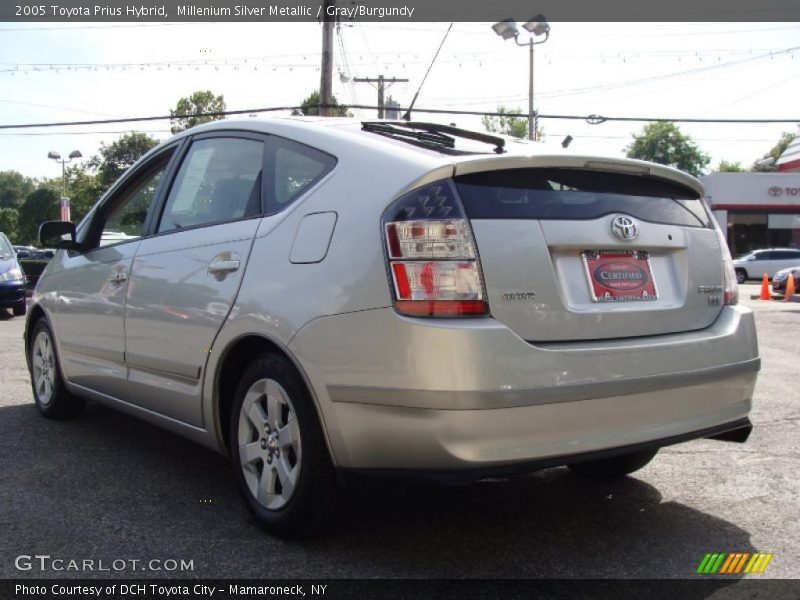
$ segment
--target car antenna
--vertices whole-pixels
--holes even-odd
[[[411,111],[424,84],[451,30],[454,23],[451,22],[439,46],[427,71],[406,112],[401,118],[406,121],[410,121],[411,115]]]

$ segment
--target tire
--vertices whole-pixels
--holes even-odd
[[[26,303],[24,300],[19,304],[14,306],[12,310],[14,316],[24,316],[26,313]]]
[[[320,534],[332,521],[336,511],[338,494],[336,473],[329,456],[321,425],[312,400],[304,383],[290,361],[281,355],[268,353],[257,357],[246,369],[235,392],[229,427],[231,464],[246,504],[261,526],[271,534],[284,538],[303,538]]]
[[[748,279],[747,272],[743,269],[736,269],[735,271],[738,285],[739,284],[744,284],[747,280]]]
[[[639,470],[648,464],[654,457],[657,453],[658,449],[626,454],[609,458],[583,462],[567,465],[571,470],[581,476],[600,479],[612,479],[619,478]]]
[[[31,382],[34,399],[38,409],[45,417],[58,420],[74,417],[81,413],[85,406],[85,400],[72,395],[67,392],[53,342],[53,335],[46,320],[42,318],[37,321],[32,332],[29,353]]]

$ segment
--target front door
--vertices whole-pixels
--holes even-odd
[[[60,349],[63,371],[70,382],[122,400],[130,400],[126,378],[124,330],[124,309],[133,259],[140,246],[148,215],[154,205],[172,150],[168,149],[126,179],[117,191],[100,206],[88,230],[87,239],[90,249],[82,253],[72,252],[61,253],[60,271],[57,275],[57,307],[52,319]]]
[[[126,309],[126,354],[129,370],[129,383],[134,403],[188,424],[202,426],[202,377],[210,349],[235,300],[261,215],[262,172],[264,161],[264,142],[261,138],[229,133],[200,136],[194,140],[182,160],[173,184],[168,193],[153,236],[142,241],[132,267]]]

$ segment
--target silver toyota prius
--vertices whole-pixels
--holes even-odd
[[[701,182],[675,169],[640,161],[546,152],[531,145],[430,122],[274,118],[220,121],[191,129],[157,146],[128,170],[80,223],[47,222],[40,229],[41,244],[60,248],[39,280],[27,314],[26,349],[36,407],[48,418],[73,417],[90,399],[162,426],[229,456],[246,503],[265,529],[279,536],[311,535],[330,521],[348,473],[395,474],[458,482],[566,465],[585,477],[619,477],[645,466],[661,447],[697,438],[745,442],[752,428],[748,416],[760,361],[752,312],[738,305],[736,278],[725,241],[703,201]]]

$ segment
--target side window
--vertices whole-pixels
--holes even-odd
[[[195,141],[183,161],[168,196],[157,232],[163,232],[242,218],[261,214],[261,176],[264,159],[264,142],[237,138],[210,138]]]
[[[118,196],[119,200],[114,201],[115,206],[107,216],[103,222],[100,240],[100,246],[138,239],[144,234],[145,221],[149,210],[156,197],[159,185],[164,175],[172,150],[160,158],[125,190]]]
[[[268,212],[278,212],[290,204],[318,181],[335,166],[336,161],[334,157],[308,146],[282,138],[272,137],[270,142],[273,146],[273,152],[271,158],[271,169],[273,173],[273,181],[271,185],[271,197]]]

